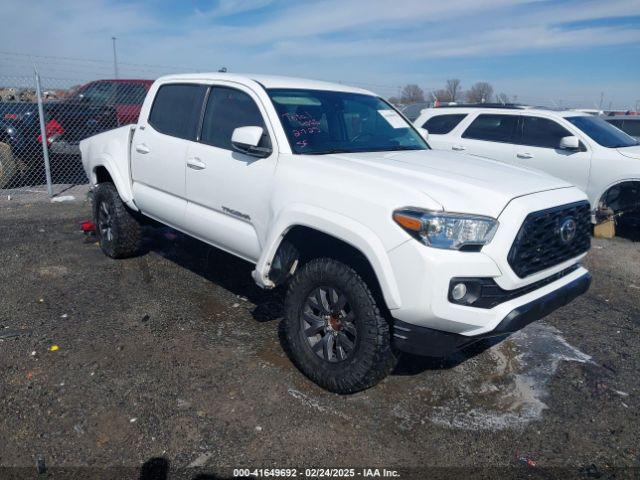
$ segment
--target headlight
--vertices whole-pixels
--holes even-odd
[[[427,245],[435,248],[459,250],[464,247],[480,247],[490,242],[498,226],[497,220],[482,216],[442,212],[433,212],[416,209],[402,209],[394,212],[393,220],[414,237]]]

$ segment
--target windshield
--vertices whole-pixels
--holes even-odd
[[[101,104],[106,104],[111,100],[114,94],[114,84],[109,82],[94,82],[79,90],[76,95],[76,99],[84,99],[90,103]]]
[[[589,137],[602,146],[609,148],[617,148],[638,145],[637,141],[625,133],[603,120],[602,118],[594,116],[573,116],[564,118],[581,130]]]
[[[293,152],[297,154],[318,154],[429,149],[428,145],[412,126],[384,101],[375,96],[342,92],[292,89],[269,89],[268,93],[275,107],[287,136]]]

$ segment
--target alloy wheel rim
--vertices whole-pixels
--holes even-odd
[[[311,350],[320,358],[331,363],[336,363],[346,360],[352,356],[355,350],[357,335],[357,330],[354,322],[355,316],[345,294],[335,287],[321,286],[312,290],[304,303],[300,320],[302,332]]]
[[[101,238],[106,240],[107,242],[111,242],[113,238],[113,232],[112,217],[109,206],[105,202],[101,202],[99,206],[98,213],[98,226],[100,233]]]

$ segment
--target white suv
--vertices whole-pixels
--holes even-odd
[[[388,103],[371,92],[336,84],[281,77],[206,73],[163,77],[152,84],[137,123],[99,134],[80,143],[84,168],[94,188],[94,213],[100,245],[106,255],[120,259],[140,251],[142,225],[149,217],[254,263],[253,279],[262,288],[287,287],[284,327],[288,350],[298,367],[319,385],[336,392],[353,392],[374,385],[392,369],[398,351],[441,356],[486,337],[509,334],[565,304],[588,289],[591,275],[580,264],[590,245],[589,205],[584,193],[563,181],[543,173],[473,157],[431,150],[420,133]]]
[[[518,165],[539,169],[573,184],[587,193],[592,207],[592,222],[612,213],[634,216],[640,214],[640,147],[635,139],[609,124],[599,117],[575,111],[559,111],[528,108],[480,107],[453,107],[424,109],[414,124],[418,127],[426,129],[429,133],[429,144],[433,149],[464,152]]]

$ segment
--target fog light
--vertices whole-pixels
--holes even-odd
[[[457,283],[453,288],[451,292],[451,296],[455,301],[459,301],[463,299],[467,293],[467,288],[465,284],[463,283]]]

